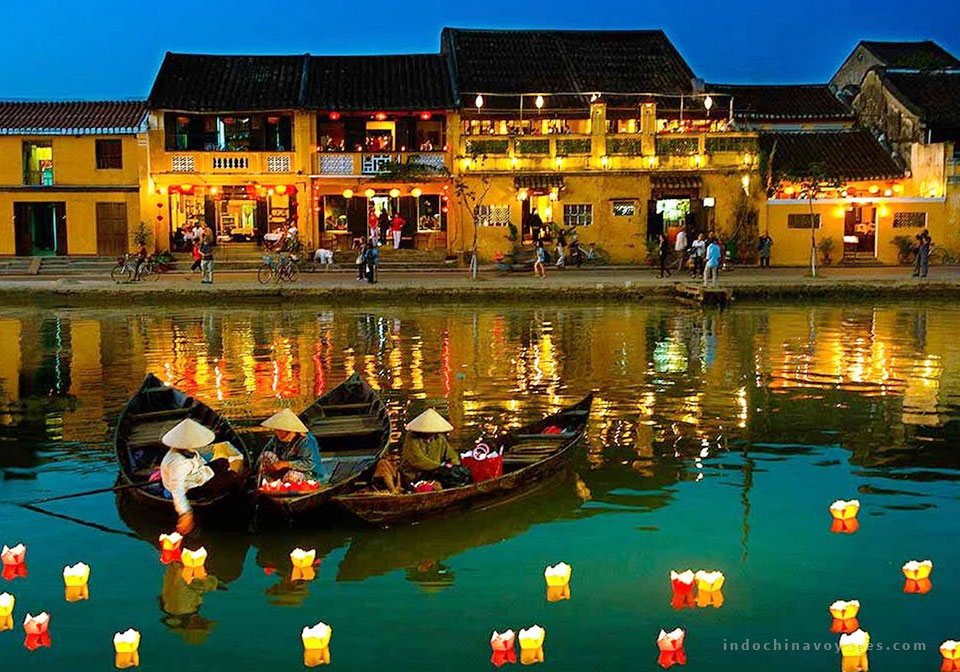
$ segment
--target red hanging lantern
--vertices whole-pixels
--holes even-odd
[[[339,120],[341,116],[339,112],[330,112],[329,114],[329,118],[331,121],[335,121]]]
[[[425,121],[429,121],[432,117],[432,113],[430,112],[421,112],[419,116],[421,120]]]
[[[387,114],[383,112],[379,112],[374,115],[374,118],[378,121],[383,121],[387,119]]]

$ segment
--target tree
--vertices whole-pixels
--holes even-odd
[[[827,190],[839,188],[844,184],[841,179],[830,176],[828,165],[824,162],[812,162],[804,169],[793,171],[783,171],[774,184],[779,185],[784,181],[788,181],[794,184],[800,198],[808,201],[809,209],[811,238],[810,259],[811,277],[817,277],[817,256],[818,250],[816,234],[816,217],[813,202]]]
[[[480,190],[471,187],[463,177],[457,176],[453,182],[455,194],[461,206],[461,210],[466,209],[473,223],[473,235],[471,259],[471,278],[477,279],[477,259],[479,222],[479,209],[483,204],[491,186],[489,178],[485,176],[478,176]]]

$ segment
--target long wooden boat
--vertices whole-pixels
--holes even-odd
[[[250,458],[244,443],[228,421],[204,403],[173,387],[166,385],[152,374],[148,374],[141,386],[125,407],[118,420],[114,440],[119,469],[118,485],[129,485],[147,481],[158,468],[168,448],[160,442],[164,434],[184,419],[190,418],[205,426],[216,434],[215,442],[228,441],[244,457],[244,470],[237,482],[246,484],[250,473]],[[146,486],[129,489],[131,496],[139,504],[170,512],[174,511],[172,500],[164,496],[162,484],[158,481]],[[213,498],[191,501],[191,505],[198,510],[211,509],[230,502],[241,492],[224,492]]]
[[[304,493],[278,494],[261,492],[259,482],[257,495],[261,509],[280,514],[287,518],[303,517],[323,507],[335,496],[352,490],[357,481],[369,478],[377,461],[390,446],[391,424],[389,411],[376,391],[355,373],[342,383],[319,398],[298,416],[318,440],[324,473],[328,476],[317,490]]]
[[[360,490],[333,498],[335,503],[367,522],[379,524],[410,522],[437,515],[492,507],[523,497],[550,483],[554,476],[566,469],[574,453],[573,449],[584,436],[593,398],[592,393],[580,401],[556,413],[507,434],[501,441],[503,448],[503,475],[497,478],[433,492],[392,495]]]

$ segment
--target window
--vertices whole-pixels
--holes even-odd
[[[615,200],[612,204],[612,213],[614,217],[633,217],[636,213],[636,203],[631,200]]]
[[[565,226],[588,226],[592,224],[593,212],[593,208],[592,204],[563,204],[563,221]]]
[[[238,117],[226,116],[217,118],[217,128],[218,148],[222,151],[242,151],[250,149],[251,139],[251,120],[247,117]]]
[[[811,214],[788,214],[787,228],[792,229],[811,229]],[[812,227],[817,229],[821,228],[821,218],[819,213],[812,215],[814,225]]]
[[[122,169],[122,140],[116,139],[99,139],[95,141],[96,163],[96,169]]]
[[[41,186],[53,186],[53,172],[54,166],[53,162],[52,145],[48,142],[27,142],[23,143],[23,180],[24,185]]]
[[[475,220],[479,226],[508,226],[510,223],[510,205],[478,205],[475,214]]]
[[[345,231],[348,229],[347,200],[343,195],[325,195],[323,207],[323,230],[328,231]]]
[[[926,228],[926,213],[922,212],[895,212],[893,220],[893,228]]]

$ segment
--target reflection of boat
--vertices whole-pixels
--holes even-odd
[[[568,517],[578,510],[582,502],[571,474],[557,473],[542,489],[517,503],[477,512],[468,525],[451,525],[448,519],[432,519],[415,526],[399,526],[388,529],[363,529],[352,532],[350,545],[338,568],[337,581],[361,581],[398,570],[404,570],[408,580],[431,592],[451,584],[455,578],[448,559],[472,549],[498,543],[525,533],[533,526]]]
[[[584,436],[593,397],[592,393],[579,402],[541,420],[522,427],[506,435],[503,440],[503,476],[463,486],[431,492],[390,495],[362,492],[335,497],[334,501],[362,519],[374,523],[385,523],[411,521],[442,513],[488,507],[513,500],[541,487],[549,477],[566,468],[573,455],[573,448]]]
[[[329,481],[317,490],[303,494],[274,494],[258,493],[261,505],[277,510],[289,518],[317,510],[339,493],[347,492],[360,477],[369,473],[382,453],[390,446],[390,417],[387,409],[377,393],[355,373],[342,383],[318,399],[298,416],[317,438],[322,451],[324,471],[330,473]]]
[[[334,528],[318,530],[300,530],[284,528],[260,534],[251,541],[257,550],[255,560],[265,574],[277,577],[277,582],[265,590],[269,603],[275,606],[299,607],[310,592],[311,579],[299,579],[293,574],[290,554],[294,548],[311,549],[316,550],[315,571],[319,573],[324,558],[334,550],[346,544],[349,533]]]
[[[167,449],[161,442],[162,435],[186,418],[191,418],[212,430],[216,435],[215,442],[230,442],[244,457],[244,477],[240,480],[245,483],[250,463],[244,443],[227,421],[205,404],[172,387],[165,385],[153,374],[148,374],[143,383],[124,409],[118,420],[114,441],[120,471],[119,486],[146,481],[158,467]],[[173,512],[173,501],[162,496],[162,485],[158,482],[130,489],[134,499],[145,505]],[[211,499],[193,501],[192,505],[198,509],[207,509],[229,501],[235,493],[228,492]]]

